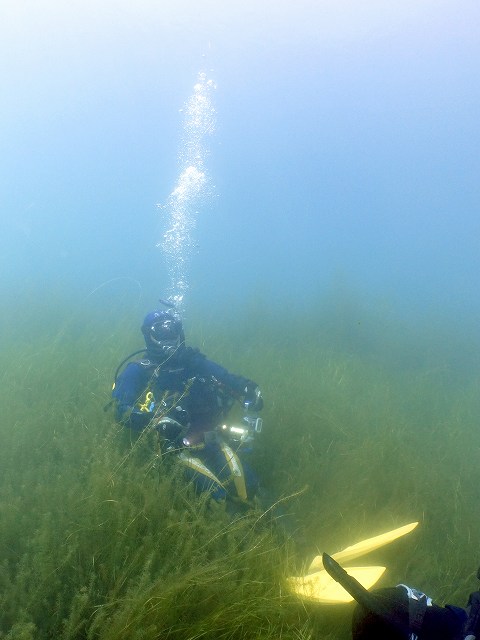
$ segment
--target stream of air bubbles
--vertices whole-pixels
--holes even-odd
[[[194,231],[200,206],[204,197],[208,194],[208,178],[205,166],[205,159],[208,154],[207,139],[215,130],[215,111],[212,101],[212,95],[215,89],[215,83],[204,73],[200,73],[191,95],[184,107],[183,139],[179,156],[180,164],[180,173],[174,190],[170,193],[166,205],[161,207],[165,214],[167,227],[162,239],[157,243],[157,247],[161,247],[165,255],[169,277],[168,298],[181,314],[189,285],[189,264],[194,245]]]

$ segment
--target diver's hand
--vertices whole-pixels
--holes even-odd
[[[154,419],[153,424],[155,428],[162,437],[174,443],[180,439],[184,435],[185,427],[175,420],[166,416],[162,416]]]

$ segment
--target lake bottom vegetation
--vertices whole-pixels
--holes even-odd
[[[358,541],[416,520],[419,527],[406,537],[370,554],[359,564],[381,564],[388,567],[378,586],[405,582],[428,593],[439,604],[465,605],[468,592],[476,590],[480,532],[478,464],[480,446],[479,417],[480,349],[474,331],[440,319],[402,320],[390,309],[342,296],[323,299],[301,311],[287,308],[278,313],[260,300],[228,318],[192,311],[185,324],[188,341],[234,372],[248,376],[259,382],[265,398],[264,427],[249,458],[269,499],[247,512],[229,513],[205,496],[196,496],[176,465],[164,453],[154,433],[147,431],[138,437],[116,422],[108,405],[114,372],[121,359],[142,346],[139,327],[148,306],[98,298],[81,305],[61,293],[46,300],[9,300],[2,313],[1,353],[0,544],[0,637],[10,640],[125,640],[262,639],[307,640],[348,638],[353,605],[321,605],[300,600],[289,592],[286,577],[301,574],[313,556],[322,551],[332,553]]]

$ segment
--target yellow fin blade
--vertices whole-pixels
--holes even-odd
[[[352,601],[353,597],[324,570],[323,570],[301,577],[292,577],[288,578],[288,584],[290,589],[299,597],[315,602],[328,604],[347,603]],[[377,566],[370,566],[368,567],[349,567],[347,570],[348,574],[352,576],[367,589],[371,588],[379,579],[385,571],[385,567]]]
[[[346,548],[343,550],[331,555],[338,562],[345,563],[368,553],[395,540],[400,537],[405,535],[412,531],[418,524],[418,522],[414,522],[393,530],[359,542]],[[311,573],[319,569],[323,569],[322,556],[320,555],[314,558],[306,573]]]

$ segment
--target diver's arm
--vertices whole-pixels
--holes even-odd
[[[252,380],[242,376],[230,373],[227,369],[212,360],[205,359],[203,365],[206,370],[206,374],[213,377],[225,386],[228,391],[237,399],[243,402],[248,402],[251,406],[252,411],[260,411],[263,407],[263,399],[258,384]]]
[[[144,429],[150,421],[152,414],[147,411],[141,411],[137,405],[142,393],[145,393],[148,382],[148,376],[138,363],[129,363],[125,369],[119,376],[112,392],[112,397],[115,402],[115,417],[117,421],[137,431]]]

